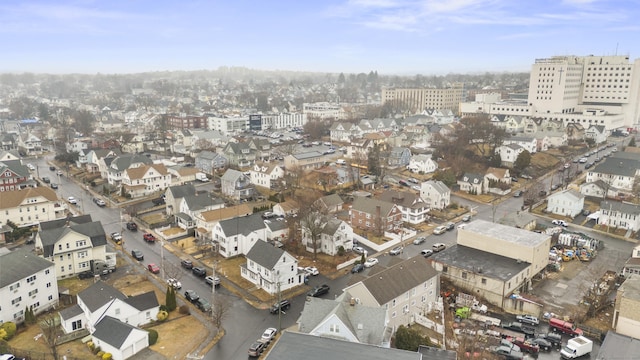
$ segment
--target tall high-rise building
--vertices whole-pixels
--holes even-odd
[[[457,113],[460,103],[463,99],[463,83],[457,83],[448,88],[382,88],[382,99],[383,103],[390,102],[397,106],[402,107],[415,113],[420,113],[427,109],[432,109],[443,110],[447,109]]]

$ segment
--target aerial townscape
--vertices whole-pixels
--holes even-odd
[[[0,74],[0,348],[0,359],[239,359],[247,356],[265,359],[554,359],[561,358],[634,359],[640,351],[640,198],[640,147],[636,146],[640,116],[640,62],[621,55],[533,58],[529,73],[402,77],[371,72],[354,74],[271,71],[232,67],[208,71],[154,72],[123,75],[90,75]]]

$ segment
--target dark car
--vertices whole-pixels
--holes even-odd
[[[453,222],[449,222],[443,225],[445,226],[447,230],[453,230],[455,228],[455,224]]]
[[[324,284],[323,285],[317,286],[315,287],[307,293],[308,296],[313,297],[318,297],[322,295],[326,294],[329,292],[330,288],[328,285]]]
[[[351,273],[357,273],[361,272],[365,269],[363,264],[359,264],[361,263],[354,265],[352,269],[351,268]]]
[[[544,338],[538,337],[530,339],[530,342],[538,346],[540,350],[547,351],[549,351],[553,346],[552,342]]]
[[[49,178],[45,176],[43,178],[42,176],[42,181],[45,183],[49,184],[51,182]]]
[[[193,303],[195,303],[200,298],[198,294],[193,290],[186,290],[184,294],[186,299]]]
[[[502,327],[506,329],[522,333],[528,336],[533,336],[536,330],[532,327],[521,324],[523,323],[517,322],[511,322],[513,323],[508,323],[503,325]]]
[[[136,260],[140,261],[144,260],[144,256],[142,252],[139,250],[131,250],[131,254]]]
[[[86,279],[93,278],[94,276],[93,272],[89,271],[85,271],[78,274],[78,276],[79,279]]]
[[[203,298],[199,298],[195,303],[196,307],[200,310],[204,312],[208,312],[212,309],[210,304],[207,300]]]
[[[537,338],[541,338],[546,340],[550,342],[554,347],[560,347],[562,344],[562,336],[559,334],[552,332],[548,332],[550,333],[543,334],[539,334],[538,333]]]
[[[133,231],[137,231],[138,228],[136,223],[134,222],[127,222],[126,226],[128,230]]]
[[[191,260],[189,260],[183,259],[185,260],[181,260],[181,266],[186,269],[191,269],[193,268],[193,264]]]
[[[55,183],[51,183],[50,186],[52,189],[58,189],[58,185]]]
[[[49,170],[54,171],[56,170],[55,166],[51,166],[50,165]]]
[[[274,303],[270,309],[270,313],[275,314],[279,312],[284,312],[284,310],[286,310],[290,308],[291,304],[289,300],[281,300],[281,301]]]
[[[191,269],[193,274],[199,277],[206,277],[206,270],[202,267],[194,267]]]
[[[262,341],[254,341],[256,342],[252,343],[248,351],[248,356],[253,357],[259,357],[264,351],[266,349],[267,343]]]
[[[157,206],[164,205],[165,203],[165,199],[161,197],[152,200],[152,203]]]

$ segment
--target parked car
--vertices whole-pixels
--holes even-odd
[[[566,227],[569,225],[563,220],[554,219],[552,222],[553,225],[557,225],[561,226]]]
[[[126,226],[128,230],[133,231],[137,231],[138,228],[136,223],[134,222],[127,222]]]
[[[448,229],[444,226],[439,226],[434,229],[433,234],[438,235],[445,233],[447,230]]]
[[[253,357],[259,357],[264,351],[266,349],[267,343],[263,341],[256,341],[251,344],[249,349],[248,352],[248,356]]]
[[[277,329],[275,328],[267,328],[263,333],[261,337],[261,340],[268,342],[270,342],[274,338],[277,333]]]
[[[449,230],[453,230],[455,228],[455,224],[453,222],[449,222],[444,225],[445,226],[447,231]]]
[[[152,234],[150,233],[146,233],[142,235],[145,242],[147,242],[152,243],[156,241],[156,237]]]
[[[533,354],[538,354],[540,349],[538,345],[534,343],[523,337],[518,337],[514,339],[514,343],[519,346],[522,352],[525,352]]]
[[[425,242],[426,241],[426,237],[416,237],[418,238],[414,239],[413,244],[415,245],[419,245]]]
[[[177,290],[182,288],[181,282],[174,278],[168,278],[167,280],[167,284]]]
[[[463,216],[461,220],[464,222],[469,222],[471,219],[472,218],[471,215],[467,215]]]
[[[116,244],[120,244],[122,241],[122,235],[118,232],[114,232],[110,234],[111,240],[115,242]]]
[[[305,267],[304,269],[306,273],[308,273],[310,275],[315,276],[319,275],[319,272],[317,268],[315,267]]]
[[[153,205],[157,206],[164,205],[165,203],[165,199],[162,197],[151,200],[153,204]]]
[[[186,299],[191,302],[194,303],[200,298],[198,294],[193,290],[186,290],[184,294]]]
[[[206,277],[206,270],[202,267],[194,267],[190,270],[192,270],[192,273],[198,277]]]
[[[372,257],[370,258],[369,258],[365,261],[364,266],[367,268],[372,267],[377,264],[379,262],[377,258]]]
[[[76,197],[70,196],[67,199],[67,201],[71,204],[72,204],[76,205],[77,203],[77,199],[74,198]]]
[[[579,159],[579,163],[586,163],[588,160],[588,158],[584,157],[583,157]]]
[[[528,180],[532,179],[532,176],[526,174],[522,174],[521,176],[520,174],[520,178],[526,179]]]
[[[550,332],[548,333],[537,334],[537,338],[541,338],[546,340],[551,343],[553,347],[558,347],[562,346],[562,335],[554,332]]]
[[[62,170],[57,170],[56,173],[56,175],[61,176],[64,174]]]
[[[318,297],[322,295],[326,294],[329,292],[330,288],[328,285],[324,284],[315,287],[307,293],[307,296],[314,297]]]
[[[94,278],[95,275],[94,274],[92,271],[84,271],[79,273],[78,276],[79,279],[85,279]]]
[[[433,250],[427,249],[425,249],[421,251],[421,255],[425,257],[425,258],[431,256],[433,254]]]
[[[12,354],[2,354],[4,355],[0,355],[0,360],[25,360],[25,358],[21,357],[17,357]]]
[[[50,165],[49,170],[54,171],[56,170],[55,166],[51,166]]]
[[[582,215],[585,216],[589,216],[591,212],[590,211],[589,209],[585,209],[582,211]]]
[[[48,177],[44,176],[43,175],[42,180],[44,183],[50,183],[50,179]]]
[[[511,180],[513,182],[518,182],[518,178],[517,177],[513,177],[512,175]]]
[[[518,197],[522,196],[523,192],[522,190],[516,190],[513,195],[513,197]]]
[[[193,264],[191,260],[184,259],[182,260],[181,261],[181,266],[186,269],[190,269],[189,270],[193,268]]]
[[[139,250],[131,250],[132,257],[137,260],[140,261],[144,260],[144,256],[142,252]]]
[[[154,274],[158,274],[160,273],[160,269],[159,266],[154,263],[149,263],[147,269]]]
[[[513,322],[509,323],[506,323],[502,325],[503,328],[514,331],[522,333],[528,336],[533,336],[535,332],[535,329],[533,328],[518,322]]]
[[[550,351],[550,350],[553,346],[553,344],[548,340],[544,338],[540,337],[535,337],[530,339],[530,342],[538,346],[540,350],[546,351]]]
[[[530,315],[526,314],[528,315],[517,315],[515,319],[522,323],[536,326],[539,325],[539,320],[536,316]]]
[[[432,247],[434,252],[439,252],[446,249],[446,245],[442,243],[434,243]]]
[[[274,303],[270,309],[270,313],[275,314],[279,312],[284,312],[284,310],[288,310],[289,309],[291,305],[290,301],[285,299],[278,302]]]
[[[365,257],[367,254],[367,250],[362,247],[358,246],[354,246],[353,249],[354,252],[358,254],[365,254]]]
[[[357,273],[362,272],[365,268],[363,264],[359,263],[354,265],[351,270],[351,273]]]
[[[390,250],[389,253],[391,255],[398,255],[402,253],[403,252],[403,248],[401,246],[397,246]]]
[[[219,277],[207,276],[205,278],[206,283],[211,286],[219,286],[220,284],[220,279]]]
[[[102,207],[106,206],[105,200],[104,202],[102,199],[98,198],[93,198],[93,201],[97,206]]]
[[[211,306],[209,302],[205,299],[201,297],[197,300],[195,302],[196,307],[200,310],[206,313],[210,311],[211,311]]]
[[[51,183],[50,186],[52,189],[58,189],[58,185],[55,183]]]
[[[495,346],[490,348],[491,352],[492,352],[503,357],[504,359],[515,360],[523,359],[524,357],[523,353],[516,351],[514,351],[505,346],[501,346],[495,347]]]

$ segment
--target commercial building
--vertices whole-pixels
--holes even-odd
[[[463,99],[463,83],[457,83],[448,88],[382,88],[382,99],[383,103],[390,102],[395,105],[403,107],[414,112],[421,112],[427,109],[448,109],[457,112]]]

